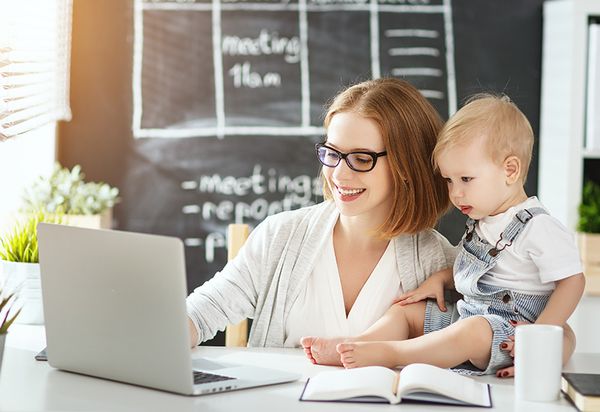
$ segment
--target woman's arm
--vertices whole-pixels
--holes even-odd
[[[198,332],[192,320],[188,316],[188,325],[190,333],[190,344],[191,348],[193,348],[198,345]]]
[[[195,289],[186,299],[187,312],[189,320],[191,345],[196,346],[201,342],[214,337],[218,330],[224,330],[228,324],[235,324],[249,317],[253,316],[260,287],[260,266],[264,259],[264,252],[268,247],[265,234],[268,229],[266,220],[252,232],[235,258],[226,264],[224,268],[203,284]]]

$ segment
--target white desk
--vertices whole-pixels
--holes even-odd
[[[183,396],[56,370],[44,362],[34,361],[34,354],[45,346],[43,327],[14,325],[7,340],[0,379],[0,411],[221,411],[231,412],[274,411],[292,412],[297,411],[398,411],[398,407],[405,411],[420,411],[439,410],[458,411],[463,410],[473,412],[473,408],[450,407],[413,404],[398,405],[321,403],[303,402],[297,401],[305,382],[299,381],[291,383],[197,397]],[[223,360],[295,371],[303,374],[304,379],[328,367],[311,365],[299,349],[283,349],[200,347],[194,353],[199,356],[212,356]],[[489,376],[478,379],[492,383],[492,396],[495,410],[536,412],[571,411],[576,410],[564,399],[551,403],[518,402],[514,400],[513,379],[502,380]],[[600,372],[600,354],[585,354],[577,353],[565,370],[587,372]]]

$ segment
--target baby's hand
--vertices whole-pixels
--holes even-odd
[[[440,310],[444,312],[447,310],[445,305],[444,294],[444,286],[446,282],[446,278],[448,274],[448,270],[437,272],[432,275],[416,289],[413,291],[405,293],[397,298],[394,303],[397,303],[403,306],[409,304],[421,301],[428,298],[435,299]]]

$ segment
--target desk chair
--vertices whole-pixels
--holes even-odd
[[[228,260],[232,260],[237,254],[249,235],[249,228],[247,224],[230,224],[228,227]],[[248,334],[248,320],[246,319],[235,325],[227,325],[225,332],[225,347],[243,347],[247,346]]]

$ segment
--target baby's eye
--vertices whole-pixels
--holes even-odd
[[[467,183],[469,182],[474,178],[470,177],[461,177],[461,181]]]
[[[451,178],[444,178],[444,180],[445,180],[447,184],[451,184],[452,182]]]

